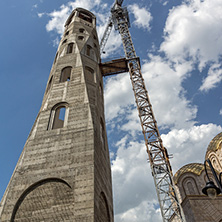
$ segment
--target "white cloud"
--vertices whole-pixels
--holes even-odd
[[[164,3],[163,1],[163,6],[165,6],[170,2],[166,1]]]
[[[61,35],[63,33],[64,29],[64,25],[66,20],[71,12],[70,7],[63,5],[62,4],[59,11],[55,11],[48,14],[51,18],[51,19],[46,26],[46,30],[49,32],[54,30],[55,31],[59,34]]]
[[[188,163],[197,162],[203,163],[204,161],[206,151],[208,146],[210,142],[218,133],[222,131],[222,127],[211,123],[207,124],[196,126],[194,126],[188,129],[178,129],[180,130],[175,129],[166,134],[161,135],[164,144],[168,149],[169,154],[173,154],[173,158],[171,162],[174,172],[175,173],[179,168]]]
[[[118,32],[114,31],[114,29],[113,29],[110,34],[109,38],[106,44],[104,50],[105,52],[106,53],[101,55],[102,59],[108,58],[109,57],[114,54],[116,54],[122,50],[123,50],[122,46],[122,42],[121,37]],[[100,39],[101,39],[105,31],[105,28],[107,24],[102,24],[104,25],[99,25],[97,28],[98,35]]]
[[[210,68],[208,74],[208,76],[204,79],[202,84],[200,88],[201,91],[207,91],[211,89],[216,87],[218,83],[222,81],[222,69],[221,64],[213,64]]]
[[[65,22],[72,11],[74,9],[78,7],[81,7],[90,10],[94,7],[100,4],[100,0],[91,1],[89,0],[83,0],[85,1],[79,0],[74,0],[76,1],[69,2],[65,5],[63,4],[60,8],[60,9],[56,11],[56,10],[48,14],[51,19],[46,26],[47,31],[49,32],[54,30],[55,31],[59,34],[61,35],[63,33],[64,27]]]
[[[69,2],[69,4],[72,8],[73,9],[78,8],[76,7],[81,7],[85,9],[90,10],[94,7],[98,5],[100,5],[101,1],[102,0],[93,0],[95,1],[87,0],[74,0],[76,1]],[[102,5],[104,5],[103,3]]]
[[[191,65],[188,61],[182,64],[173,64],[170,62],[165,60],[159,56],[150,56],[150,60],[142,65],[142,71],[154,111],[159,126],[163,128],[184,128],[192,126],[195,122],[197,110],[196,106],[191,104],[185,97],[185,92],[182,86],[182,81],[189,76],[189,70],[193,70]],[[126,122],[122,125],[121,129],[130,132],[134,134],[136,130],[140,130],[137,111],[134,107],[135,105],[135,101],[131,84],[128,74],[123,74],[108,79],[105,88],[105,90],[106,120],[111,121],[118,116],[119,121],[125,120]],[[116,118],[114,122],[118,122]]]
[[[109,9],[107,9],[108,5],[105,3],[101,3],[101,0],[92,1],[88,0],[77,0],[69,2],[65,5],[63,4],[60,8],[60,9],[47,14],[51,19],[47,22],[46,29],[48,32],[55,31],[57,34],[62,35],[64,30],[64,25],[68,17],[74,8],[81,7],[90,10],[96,15],[97,19],[97,30],[99,38],[100,39],[101,39],[106,27],[110,13]],[[121,38],[118,32],[116,32],[112,31],[109,37],[109,40],[106,45],[105,50],[106,54],[103,54],[102,57],[105,58],[120,50],[121,50],[121,44],[122,46]],[[38,13],[38,16],[41,18],[45,13]],[[96,9],[95,11],[93,10]]]
[[[39,13],[37,14],[40,19],[44,14],[45,16],[45,13],[44,13]]]
[[[220,109],[219,114],[222,115],[222,109]]]
[[[34,8],[38,8],[38,4],[35,4],[31,7]]]
[[[115,215],[115,221],[118,222],[148,222],[146,221],[153,222],[161,222],[162,220],[160,213],[160,208],[156,209],[154,204],[149,202],[150,201],[143,201],[136,207],[132,208],[125,212],[124,213]]]
[[[185,1],[185,3],[179,6],[172,8],[167,19],[165,29],[164,28],[165,35],[165,39],[160,48],[171,60],[178,61],[183,61],[188,58],[192,60],[199,63],[199,68],[201,71],[208,61],[218,62],[218,56],[221,55],[222,49],[222,29],[220,28],[222,21],[222,16],[221,12],[222,8],[222,1],[218,0],[207,0],[203,1],[197,0],[188,0],[190,1]]]
[[[133,93],[131,85],[130,78],[128,73],[124,73],[126,74],[121,74],[113,77],[109,77],[107,80],[105,87],[104,94],[105,107],[106,115],[106,120],[109,121],[115,118],[121,114],[122,114],[126,115],[129,110],[128,109],[133,103],[134,105]]]
[[[191,104],[185,97],[185,92],[182,86],[182,81],[189,76],[189,71],[193,69],[190,62],[185,62],[182,64],[173,64],[169,61],[165,60],[159,56],[150,56],[150,61],[145,63],[142,67],[142,71],[148,91],[155,115],[157,120],[160,127],[186,128],[191,126],[194,124],[194,120],[196,116],[197,110],[196,106]]]
[[[112,171],[114,192],[115,212],[115,221],[124,221],[128,222],[139,221],[145,221],[144,217],[145,218],[160,218],[160,212],[154,209],[154,205],[157,205],[157,200],[154,183],[151,174],[149,165],[147,162],[147,158],[148,158],[145,147],[144,142],[136,142],[132,141],[132,137],[124,137],[121,141],[117,143],[118,148],[117,155],[116,159],[112,161]],[[137,213],[131,218],[129,217],[135,213]],[[154,219],[148,221],[155,221]]]
[[[150,30],[150,23],[152,19],[151,13],[145,8],[144,7],[142,8],[139,7],[138,4],[132,4],[134,5],[129,5],[129,9],[133,14],[136,20],[133,22],[137,27],[142,28],[149,30]]]
[[[153,222],[162,221],[160,214],[160,209],[156,206],[158,206],[155,188],[149,165],[147,161],[148,157],[144,143],[144,141],[138,141],[137,137],[125,136],[119,142],[115,143],[118,148],[115,159],[112,162],[112,170],[115,211],[115,222],[121,222],[148,221]],[[161,135],[163,140],[164,146],[168,148],[169,154],[173,153],[173,159],[171,159],[171,163],[174,173],[185,164],[193,162],[198,162],[203,163],[208,144],[222,129],[221,127],[213,124],[204,124],[206,125],[195,126],[185,129],[175,129],[166,134]]]

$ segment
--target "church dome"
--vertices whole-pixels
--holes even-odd
[[[212,139],[212,140],[208,146],[206,153],[205,159],[209,158],[208,157],[208,154],[211,152],[215,152],[220,149],[221,149],[222,145],[222,132],[220,133]]]
[[[202,172],[204,169],[204,165],[200,163],[191,163],[189,164],[188,164],[182,167],[178,170],[174,176],[174,180],[175,184],[177,184],[179,179],[183,174],[188,173],[192,173],[199,176]]]

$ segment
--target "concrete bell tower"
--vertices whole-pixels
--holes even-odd
[[[59,45],[49,77],[41,108],[36,119],[10,181],[1,202],[0,209],[0,222],[7,222],[75,222],[113,222],[112,190],[111,175],[109,153],[106,134],[104,115],[103,86],[103,81],[99,66],[100,60],[99,46],[96,28],[96,17],[90,12],[81,8],[77,8],[71,14],[66,22],[64,34]]]

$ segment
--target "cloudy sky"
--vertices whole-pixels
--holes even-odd
[[[131,24],[130,30],[137,54],[141,59],[142,71],[164,144],[173,156],[171,163],[174,173],[185,164],[193,162],[203,163],[206,149],[211,139],[222,130],[222,89],[222,12],[222,0],[153,0],[124,0],[124,4],[128,7]],[[0,25],[1,29],[0,40],[1,81],[0,96],[2,103],[0,111],[0,139],[0,197],[2,196],[16,164],[30,130],[39,110],[50,70],[63,29],[64,22],[75,7],[82,7],[92,11],[97,17],[98,33],[101,39],[113,0],[77,0],[73,1],[61,0],[0,0]],[[104,78],[105,88],[106,120],[112,168],[115,215],[115,222],[157,222],[161,221],[157,198],[141,131],[128,72],[115,76]],[[108,60],[124,56],[120,38],[118,32],[113,31],[108,41],[103,59]]]

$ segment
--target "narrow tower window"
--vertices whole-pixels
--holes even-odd
[[[72,67],[65,67],[62,71],[61,73],[60,82],[70,81],[71,75],[71,71]]]
[[[49,121],[48,130],[62,128],[67,125],[68,108],[68,104],[64,102],[62,103],[57,104],[52,108]]]
[[[65,116],[66,108],[65,106],[61,106],[59,107],[58,107],[55,111],[53,123],[52,129],[55,129],[62,128],[64,125]]]
[[[65,34],[65,36],[68,36],[69,35],[69,31],[68,30]]]
[[[73,49],[74,43],[69,43],[67,49],[67,54],[69,54],[73,52]]]

